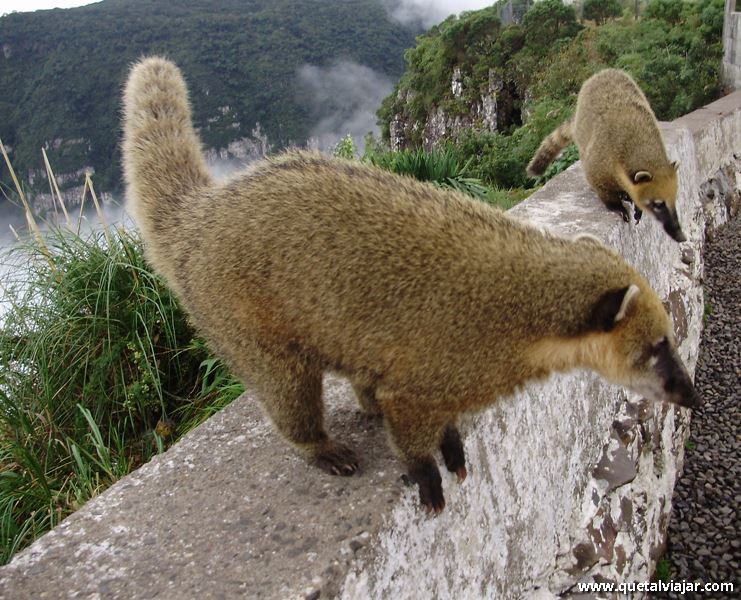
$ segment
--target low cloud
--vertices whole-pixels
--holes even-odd
[[[439,23],[452,14],[470,10],[478,10],[494,4],[494,0],[382,0],[391,18],[406,25],[415,26],[421,26],[427,28]]]
[[[301,90],[318,120],[310,135],[313,139],[311,144],[325,150],[333,148],[337,142],[348,134],[352,135],[358,147],[362,148],[364,136],[370,131],[377,132],[376,113],[383,99],[393,91],[393,83],[389,78],[366,66],[347,60],[342,60],[325,67],[305,65],[299,69],[298,74]]]

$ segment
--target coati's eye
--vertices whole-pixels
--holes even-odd
[[[659,355],[663,351],[667,349],[669,344],[668,338],[665,336],[655,344],[651,348],[651,356],[654,357]]]
[[[651,201],[650,206],[651,210],[656,213],[660,212],[666,209],[666,205],[664,201],[662,200],[655,200]]]

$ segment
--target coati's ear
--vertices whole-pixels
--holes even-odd
[[[590,316],[589,323],[589,329],[608,332],[612,330],[619,321],[623,319],[633,301],[640,292],[639,286],[632,284],[630,286],[606,292],[598,301],[594,307]]]
[[[650,182],[653,178],[652,174],[647,171],[637,171],[633,176],[633,180],[635,184]]]
[[[679,163],[677,161],[673,161],[672,163],[671,161],[671,165],[675,171],[678,171],[679,167]]]

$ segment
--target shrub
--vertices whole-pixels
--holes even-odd
[[[236,397],[243,389],[196,337],[175,297],[146,265],[138,235],[121,230],[83,235],[53,227],[43,239],[37,238],[5,255],[5,267],[12,269],[2,285],[3,314],[0,341],[0,563],[125,474],[139,466],[187,430]]]

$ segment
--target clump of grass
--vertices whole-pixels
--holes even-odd
[[[486,200],[489,190],[479,179],[468,176],[471,160],[464,161],[453,147],[449,146],[444,148],[427,151],[421,148],[398,151],[376,151],[368,153],[363,157],[377,167],[399,174],[409,175],[419,180],[431,182],[435,185],[454,189],[482,200]]]
[[[37,225],[33,238],[6,252],[2,262],[10,269],[0,289],[4,312],[0,317],[0,564],[122,476],[142,464],[240,394],[244,389],[196,336],[177,300],[144,261],[141,241],[136,233],[107,227],[83,235],[76,229],[51,227],[43,235]],[[89,177],[85,189],[95,195]]]
[[[513,207],[533,193],[533,189],[518,188],[508,189],[492,188],[488,190],[485,198],[487,202],[504,210],[508,210]]]

